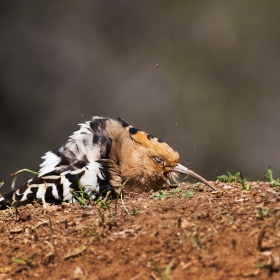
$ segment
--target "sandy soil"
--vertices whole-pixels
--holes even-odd
[[[19,207],[17,214],[15,207],[0,211],[0,279],[138,279],[245,279],[280,279],[280,189],[270,187],[268,183],[253,182],[249,191],[242,190],[242,185],[235,183],[216,183],[217,192],[209,191],[204,185],[187,183],[182,185],[179,189],[171,188],[161,193],[147,194],[128,194],[122,199],[110,203],[100,202],[96,205],[83,207],[79,204],[48,205],[45,213],[43,206],[39,203]]]

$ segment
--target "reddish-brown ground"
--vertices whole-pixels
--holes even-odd
[[[211,192],[205,186],[187,183],[181,186],[181,190],[169,189],[158,197],[147,194],[127,194],[123,200],[114,201],[104,210],[100,204],[83,208],[78,204],[67,204],[48,206],[45,213],[41,204],[18,207],[19,217],[13,208],[0,211],[0,279],[135,279],[263,279],[280,279],[280,202],[279,189],[270,187],[268,183],[251,183],[251,191],[244,191],[239,183],[216,183],[217,192]],[[193,197],[186,197],[191,195],[190,190],[193,190]],[[199,187],[204,186],[203,192]]]

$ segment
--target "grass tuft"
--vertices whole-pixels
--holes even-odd
[[[275,187],[280,186],[280,178],[274,179],[273,176],[273,172],[271,166],[269,166],[266,174],[264,177],[267,178],[271,187]]]
[[[34,258],[36,257],[36,253],[34,254],[29,258],[28,259],[22,258],[15,258],[14,257],[13,262],[27,265],[28,267],[33,268],[36,266],[33,262]]]
[[[161,270],[158,266],[156,262],[152,259],[152,263],[157,273],[161,280],[168,280],[169,278],[169,274],[173,264],[172,261],[168,264],[164,272],[164,275]]]

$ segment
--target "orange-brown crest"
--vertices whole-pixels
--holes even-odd
[[[169,145],[160,139],[157,138],[152,135],[146,133],[146,132],[138,130],[139,129],[135,128],[126,122],[119,118],[118,119],[126,130],[130,133],[131,138],[136,142],[147,149],[151,156],[159,156],[165,159],[170,166],[175,166],[179,161],[179,156],[178,152],[174,151]]]

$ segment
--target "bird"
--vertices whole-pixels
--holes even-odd
[[[119,118],[115,120],[107,117],[94,116],[92,120],[79,124],[80,128],[74,132],[63,145],[46,153],[42,158],[43,160],[37,177],[32,178],[19,188],[3,194],[0,198],[0,205],[5,205],[10,202],[31,202],[35,200],[50,202],[76,202],[75,192],[82,190],[90,197],[95,200],[101,195],[110,194],[113,198],[117,196],[119,188],[125,184],[125,189],[133,192],[142,192],[155,191],[167,187],[176,180],[177,176],[181,173],[194,177],[214,190],[216,190],[212,184],[202,177],[179,163],[179,154],[164,141],[134,127],[124,120]]]

